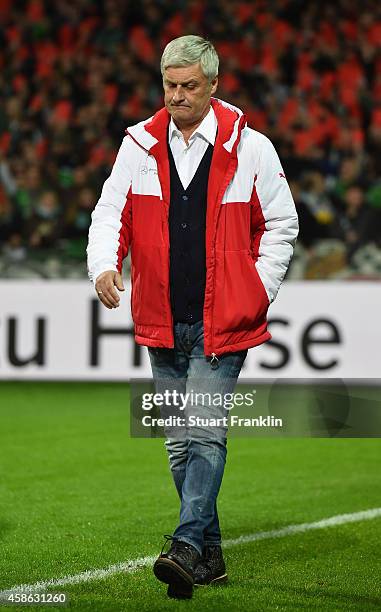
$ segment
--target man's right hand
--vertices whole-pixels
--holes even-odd
[[[99,275],[96,280],[95,286],[99,299],[106,307],[110,309],[118,307],[120,302],[120,298],[115,288],[116,287],[120,291],[125,291],[121,274],[113,270],[108,270]]]

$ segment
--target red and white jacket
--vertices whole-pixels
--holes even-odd
[[[275,298],[290,261],[298,231],[298,220],[292,196],[276,151],[268,138],[247,126],[245,115],[237,108],[213,97],[211,103],[217,119],[218,127],[208,182],[206,228],[206,285],[203,317],[205,355],[217,355],[256,346],[270,339],[266,318],[269,305]],[[170,116],[164,107],[152,117],[127,129],[110,176],[104,184],[100,198],[92,214],[87,251],[89,276],[93,282],[105,270],[122,270],[122,262],[131,249],[131,304],[136,343],[148,346],[173,348],[174,344],[169,278],[169,240],[168,217],[170,198],[170,179],[167,146],[167,129]]]

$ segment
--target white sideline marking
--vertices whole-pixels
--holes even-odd
[[[32,584],[25,584],[14,586],[6,590],[0,591],[0,597],[19,591],[25,592],[48,591],[49,589],[103,579],[119,573],[132,573],[142,568],[152,565],[158,556],[147,556],[111,565],[103,569],[98,569],[88,570],[80,574],[42,581]],[[223,545],[225,548],[266,539],[280,538],[312,530],[334,527],[349,523],[371,520],[376,518],[381,517],[381,507],[349,514],[338,515],[315,522],[290,525],[279,529],[254,533],[254,534],[239,537],[235,539],[226,540]]]
[[[237,539],[226,540],[224,544],[227,547],[245,543],[248,543],[264,539],[278,538],[305,532],[310,530],[323,529],[329,527],[333,527],[344,524],[374,519],[381,516],[381,508],[375,508],[355,513],[338,515],[318,521],[310,523],[305,523],[290,525],[280,529],[261,532],[236,538]]]

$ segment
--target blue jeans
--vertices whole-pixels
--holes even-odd
[[[163,393],[167,390],[184,394],[189,393],[189,401],[182,411],[174,402],[160,408],[161,416],[165,418],[172,414],[180,415],[185,423],[165,426],[166,443],[171,471],[181,503],[179,524],[174,532],[173,537],[191,544],[202,554],[203,545],[216,545],[222,543],[217,508],[217,499],[225,466],[227,450],[227,418],[229,411],[224,401],[220,402],[218,398],[233,399],[228,395],[233,393],[240,371],[247,354],[247,349],[220,355],[217,360],[204,355],[204,342],[203,321],[194,324],[178,323],[174,324],[174,335],[175,345],[173,349],[148,347],[156,393]]]

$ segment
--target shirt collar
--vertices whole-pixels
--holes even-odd
[[[208,142],[214,146],[216,138],[217,126],[217,120],[212,106],[207,114],[201,123],[197,128],[192,134],[189,140],[194,140],[196,136],[200,136]],[[170,143],[174,135],[180,136],[182,137],[181,131],[177,128],[172,117],[169,124],[169,141]]]

